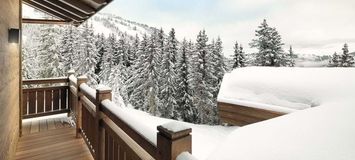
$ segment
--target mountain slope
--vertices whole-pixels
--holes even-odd
[[[158,30],[157,28],[151,27],[145,24],[143,24],[136,22],[128,20],[113,14],[103,13],[99,13],[97,14],[91,18],[90,22],[92,22],[94,28],[95,34],[99,34],[103,33],[106,37],[110,34],[115,34],[119,36],[124,35],[128,36],[133,37],[137,35],[142,38],[142,35],[147,34],[149,35]]]

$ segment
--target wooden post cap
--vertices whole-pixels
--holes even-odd
[[[112,98],[112,89],[109,87],[102,85],[98,85],[96,89],[96,97],[97,103],[102,103],[100,102],[104,100],[107,99],[111,100]]]
[[[72,69],[67,72],[69,74],[67,75],[71,75],[75,74],[75,70]]]
[[[171,122],[166,124],[158,126],[157,129],[162,135],[172,140],[178,139],[182,137],[189,136],[192,131],[192,129],[183,125],[183,124],[176,122]]]

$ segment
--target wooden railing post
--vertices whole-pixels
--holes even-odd
[[[183,152],[192,152],[192,143],[191,128],[183,128],[183,127],[179,129],[173,129],[167,125],[162,125],[157,127],[158,131],[159,131],[157,135],[157,160],[175,160],[178,155]]]
[[[79,76],[77,79],[77,87],[76,85],[77,91],[77,96],[78,98],[76,106],[77,112],[78,116],[77,114],[76,125],[76,137],[79,138],[80,136],[80,134],[81,130],[80,130],[82,127],[82,104],[80,98],[82,95],[83,94],[80,89],[80,85],[87,82],[88,80],[89,79],[85,76]]]
[[[70,70],[67,72],[68,76],[68,85],[69,89],[68,90],[68,95],[67,93],[68,97],[68,111],[69,109],[68,113],[68,117],[70,117],[71,112],[74,106],[72,106],[73,104],[73,98],[74,98],[70,92],[70,82],[69,77],[75,74],[75,71],[74,70]]]
[[[112,92],[111,88],[101,86],[96,89],[96,105],[95,103],[96,108],[95,125],[96,129],[95,130],[97,136],[96,137],[96,147],[94,148],[96,153],[95,154],[95,159],[98,160],[104,159],[104,138],[105,140],[104,133],[104,129],[100,126],[100,122],[102,118],[101,113],[101,102],[104,100],[109,99],[107,100],[112,100]]]

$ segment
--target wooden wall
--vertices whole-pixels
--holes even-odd
[[[231,125],[242,126],[255,123],[273,118],[287,114],[285,113],[277,112],[268,110],[255,108],[246,106],[239,105],[226,103],[222,102],[218,102],[218,112],[220,119],[222,123],[227,123]]]
[[[0,3],[0,159],[3,160],[13,159],[19,134],[19,112],[20,90],[20,52],[19,48],[20,44],[8,44],[8,28],[20,28],[20,0],[1,0]]]

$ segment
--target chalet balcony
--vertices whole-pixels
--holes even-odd
[[[179,131],[171,131],[163,126],[157,126],[158,131],[157,136],[157,142],[153,143],[147,139],[144,135],[134,129],[130,123],[115,111],[117,106],[111,101],[111,89],[107,87],[101,87],[94,89],[87,85],[88,81],[86,77],[75,77],[72,70],[67,78],[59,78],[28,80],[23,81],[22,125],[21,132],[22,136],[19,140],[16,152],[16,159],[89,159],[129,159],[133,160],[140,159],[162,159],[160,160],[175,159],[181,152],[191,152],[191,129],[187,128]]]

